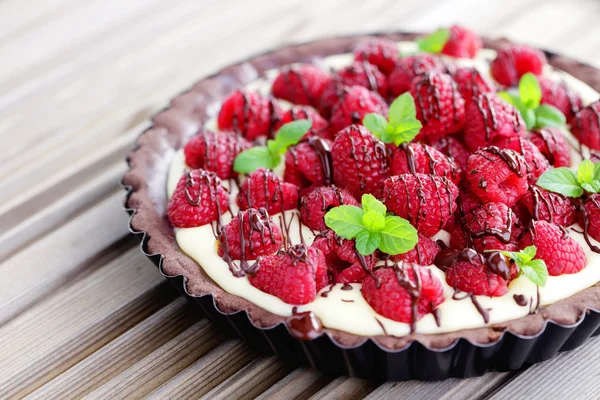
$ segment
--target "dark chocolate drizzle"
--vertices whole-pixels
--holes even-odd
[[[528,305],[529,303],[529,302],[525,296],[521,294],[516,294],[512,296],[514,300],[519,306],[524,307]]]
[[[323,326],[320,320],[312,311],[298,312],[296,308],[292,309],[293,315],[287,318],[286,322],[289,330],[292,335],[301,340],[313,340],[320,336],[322,333]]]
[[[487,309],[482,306],[477,299],[475,295],[472,294],[469,296],[473,304],[482,317],[485,323],[489,323],[489,317],[490,317],[489,313],[492,309]]]

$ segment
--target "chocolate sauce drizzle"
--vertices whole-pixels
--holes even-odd
[[[415,84],[416,100],[422,112],[422,115],[425,125],[431,120],[438,121],[441,117],[441,112],[443,107],[441,103],[441,95],[438,87],[433,80],[435,73],[427,73]],[[452,106],[454,123],[458,123],[459,117],[457,110],[458,108],[458,103],[460,99],[460,95],[457,87],[454,81],[451,81],[452,93]]]
[[[323,326],[320,320],[312,311],[298,312],[295,306],[293,310],[293,315],[287,318],[286,323],[291,334],[295,337],[301,340],[313,340],[320,336],[322,333]]]
[[[519,306],[523,307],[528,305],[529,303],[529,302],[525,296],[521,294],[516,294],[512,296],[514,300]]]

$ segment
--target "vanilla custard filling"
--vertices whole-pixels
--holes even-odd
[[[438,307],[439,327],[433,314],[426,315],[416,323],[415,332],[429,334],[440,333],[480,327],[519,318],[527,315],[538,306],[548,305],[568,297],[600,281],[600,255],[591,251],[582,234],[568,228],[569,235],[581,245],[587,257],[587,266],[578,273],[558,276],[549,276],[545,287],[538,287],[525,276],[518,277],[509,284],[508,293],[500,297],[474,296],[475,300],[468,296],[456,295],[454,289],[446,283],[444,272],[435,266],[427,267],[440,281],[444,289],[444,302]],[[361,284],[351,284],[353,290],[342,290],[342,284],[325,287],[321,292],[328,292],[326,297],[319,295],[311,303],[296,307],[298,312],[311,311],[321,320],[323,326],[363,336],[382,335],[404,336],[410,333],[410,324],[394,321],[376,313],[363,297],[360,290]],[[276,297],[261,291],[250,284],[247,277],[234,277],[227,264],[217,253],[218,244],[210,224],[198,227],[175,229],[177,242],[181,249],[197,262],[211,278],[226,292],[239,296],[277,315],[291,316],[294,305],[288,304]],[[581,96],[585,105],[598,99],[599,94],[586,84],[570,75],[547,66],[544,71],[544,75],[556,80],[561,80]],[[310,229],[300,224],[298,210],[287,210],[285,219],[291,222],[289,237],[290,243],[300,243],[300,228],[306,244],[311,244],[315,237]],[[167,192],[170,197],[186,168],[183,150],[175,152],[168,175]],[[456,64],[462,66],[472,66],[489,76],[487,61],[495,58],[495,51],[483,48],[476,59],[451,59]],[[352,54],[342,54],[315,61],[326,69],[338,69],[350,64],[353,60]],[[249,90],[269,94],[272,80],[277,76],[278,70],[268,70],[265,77],[254,81],[245,87]],[[576,150],[579,146],[577,140],[565,129],[565,136],[572,146],[572,166],[578,165],[582,158]],[[222,182],[230,191],[230,203],[233,213],[237,212],[236,200],[237,186],[229,187],[228,182]],[[415,42],[398,42],[398,48],[403,53],[416,51]],[[450,234],[442,230],[435,238],[448,243]],[[521,295],[528,303],[521,307],[514,299],[514,295]],[[212,118],[204,127],[217,130],[216,120]],[[227,213],[222,216],[223,224],[227,224],[232,217]],[[486,310],[489,318],[486,324],[480,309]],[[274,172],[283,175],[283,164]],[[290,107],[290,103],[282,102],[284,109]],[[598,242],[590,238],[593,245],[600,246]],[[272,215],[273,220],[278,221],[278,215]]]

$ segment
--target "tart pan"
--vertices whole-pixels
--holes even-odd
[[[388,336],[364,337],[326,328],[310,340],[301,340],[290,333],[284,317],[275,315],[239,297],[225,292],[212,281],[195,262],[179,249],[175,240],[174,232],[166,217],[166,185],[167,173],[172,156],[210,118],[217,114],[221,103],[231,92],[262,76],[266,70],[297,62],[310,62],[322,57],[351,52],[358,41],[375,37],[383,37],[398,41],[415,39],[415,33],[385,33],[326,39],[290,46],[249,58],[200,81],[187,91],[174,98],[169,106],[153,118],[151,127],[141,134],[127,159],[130,169],[121,182],[126,191],[125,208],[130,215],[129,230],[140,238],[142,252],[151,259],[163,275],[196,306],[199,317],[208,317],[224,330],[232,331],[257,348],[276,355],[289,364],[303,364],[329,374],[354,376],[380,380],[437,380],[453,377],[465,378],[482,375],[488,371],[516,370],[551,358],[561,351],[567,351],[582,345],[587,339],[600,333],[600,284],[594,286],[522,318],[486,327],[433,335],[415,334],[400,338]],[[550,64],[571,74],[596,90],[600,90],[600,72],[591,67],[553,53],[545,52]],[[495,49],[508,42],[504,39],[494,40],[484,39],[484,47]]]

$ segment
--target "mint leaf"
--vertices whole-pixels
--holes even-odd
[[[422,127],[422,123],[416,118],[411,120],[409,119],[404,120],[398,123],[393,133],[393,143],[398,146],[402,143],[412,141],[419,133]]]
[[[371,232],[364,230],[357,235],[355,241],[356,250],[362,255],[367,255],[371,254],[380,246],[381,238],[379,233],[375,232]]]
[[[361,200],[361,204],[364,211],[367,212],[372,211],[380,214],[385,217],[387,210],[386,206],[382,202],[378,200],[371,194],[362,194]]]
[[[577,178],[580,184],[588,184],[594,181],[595,175],[595,165],[589,159],[585,159],[578,167],[577,172]]]
[[[388,117],[391,124],[395,126],[408,119],[416,119],[416,108],[415,104],[414,99],[410,93],[406,92],[395,99],[391,104],[389,110]]]
[[[289,147],[298,143],[300,140],[312,126],[312,122],[309,120],[297,120],[285,124],[276,132],[275,139],[268,144],[269,149],[282,155],[286,152]]]
[[[533,245],[526,247],[519,252],[522,256],[524,263],[528,263],[535,258],[537,251],[536,247]]]
[[[581,184],[582,189],[589,193],[598,193],[598,191],[600,187],[600,182],[595,181],[592,183],[585,183]]]
[[[550,169],[543,173],[538,179],[536,184],[541,187],[547,190],[565,195],[569,197],[579,197],[583,194],[583,190],[580,185],[576,174],[571,169],[564,167]]]
[[[531,261],[526,265],[520,267],[520,271],[526,276],[535,284],[539,286],[545,286],[548,276],[548,272],[547,267],[544,261],[540,259],[536,259]]]
[[[535,76],[531,73],[525,73],[521,78],[519,82],[519,96],[522,103],[529,109],[533,109],[539,106],[541,101],[542,95],[541,89],[537,80]]]
[[[384,116],[378,114],[372,113],[368,113],[363,119],[363,125],[371,132],[377,137],[381,139],[381,137],[385,134],[387,125],[388,127],[388,122]]]
[[[353,206],[344,205],[335,207],[328,211],[324,216],[325,224],[337,234],[346,239],[353,239],[361,232],[365,231],[366,229],[363,225],[362,219],[364,212],[361,208]]]
[[[594,180],[596,181],[600,181],[600,163],[596,163],[595,166]]]
[[[524,104],[519,95],[514,94],[509,92],[501,92],[497,95],[507,102],[512,105],[518,110],[522,117],[525,123],[528,130],[532,129],[535,125],[536,121],[536,118],[534,110],[529,108]]]
[[[269,169],[273,169],[279,164],[281,157],[279,154],[274,154],[266,147],[256,146],[242,152],[235,158],[233,168],[236,172],[246,174],[254,171],[259,168],[263,167]]]
[[[417,245],[418,237],[416,229],[406,220],[397,216],[387,216],[385,219],[385,227],[379,233],[381,240],[379,247],[380,250],[388,254],[393,255],[405,253],[411,250]]]
[[[384,228],[385,224],[385,214],[381,214],[374,211],[366,211],[362,218],[362,223],[364,227],[368,230],[372,232],[378,232]]]
[[[536,122],[535,125],[536,128],[549,127],[559,127],[563,126],[566,122],[566,118],[559,110],[554,107],[549,105],[543,104],[536,108],[535,111]]]
[[[428,36],[416,39],[416,42],[420,50],[424,52],[435,53],[440,53],[448,40],[450,36],[450,30],[443,28],[444,29],[439,29]]]

